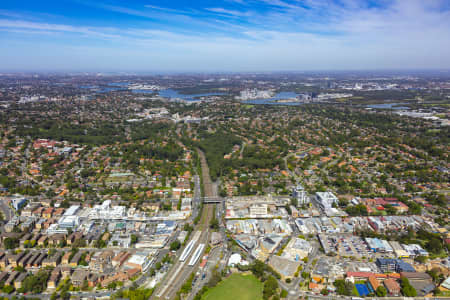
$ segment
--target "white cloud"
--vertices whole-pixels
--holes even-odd
[[[108,33],[115,29],[111,28],[107,28],[76,26],[60,24],[55,24],[35,22],[24,21],[18,20],[0,19],[0,28],[23,29],[28,29],[33,30],[37,32],[43,31],[44,32],[62,32],[78,34],[82,34],[88,36],[92,36],[106,38],[118,38],[119,35]]]
[[[155,10],[167,12],[173,13],[184,14],[190,14],[194,12],[194,11],[183,10],[175,9],[164,7],[153,5],[144,5],[144,7]]]
[[[235,10],[231,10],[219,7],[215,7],[217,8],[206,8],[206,10],[212,12],[227,15],[238,17],[250,16],[251,14],[247,12],[243,12]]]
[[[197,20],[197,22],[208,23],[208,29],[224,27],[213,32],[195,30],[181,27],[174,29],[141,26],[128,28],[66,25],[22,20],[0,19],[0,29],[17,35],[24,34],[33,35],[58,33],[51,44],[40,43],[40,47],[56,54],[60,48],[64,56],[79,56],[78,48],[58,43],[60,37],[66,35],[79,35],[75,42],[83,46],[83,57],[79,57],[80,65],[105,67],[109,59],[110,68],[150,70],[294,70],[317,69],[369,69],[392,68],[450,68],[450,11],[442,8],[441,1],[398,0],[379,7],[370,7],[354,0],[346,0],[345,6],[338,6],[331,1],[325,0],[318,1],[304,0],[303,4],[308,5],[314,1],[314,8],[307,9],[277,0],[264,0],[283,8],[265,13],[250,10],[240,11],[217,7],[204,9],[214,14],[227,15],[231,18],[216,18]],[[19,46],[0,48],[0,63],[6,66],[15,62],[6,57],[13,57]],[[83,38],[101,38],[111,43],[103,48],[89,43]],[[150,12],[144,12],[114,7],[107,8],[123,13],[150,16]],[[159,7],[146,7],[178,18],[180,11],[175,12]],[[39,53],[27,53],[26,62],[38,57]],[[181,20],[188,24],[191,17]],[[50,64],[62,61],[55,58]]]

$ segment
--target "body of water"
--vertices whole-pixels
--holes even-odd
[[[123,87],[129,87],[127,86],[131,83],[127,82],[117,82],[113,83],[108,83],[108,86]]]
[[[224,93],[216,92],[218,93],[213,93],[193,94],[187,95],[179,93],[178,91],[171,89],[163,89],[165,90],[161,90],[158,92],[159,96],[167,98],[176,99],[182,99],[186,101],[197,101],[199,100],[195,98],[210,96],[220,95],[224,95]],[[148,90],[133,90],[134,93],[153,93],[156,91]]]
[[[377,104],[367,105],[368,108],[381,109],[385,109],[402,110],[409,109],[409,107],[403,106],[402,105],[408,104],[406,103],[380,103],[382,104]]]
[[[126,91],[129,89],[125,88],[119,88],[109,87],[107,88],[103,88],[97,91],[97,92],[101,93],[105,93],[113,91]]]
[[[101,93],[105,93],[113,91],[123,91],[127,90],[127,88],[121,87],[102,87],[91,85],[87,85],[85,86],[80,86],[80,88],[84,89],[88,89],[94,92]],[[108,84],[108,86],[114,86],[112,85]]]

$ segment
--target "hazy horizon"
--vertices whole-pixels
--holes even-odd
[[[187,70],[173,71],[150,71],[116,70],[118,71],[110,70],[30,70],[4,70],[0,69],[0,76],[9,75],[80,75],[92,76],[96,75],[111,76],[147,76],[170,75],[244,75],[251,75],[255,74],[266,75],[290,75],[349,75],[383,75],[387,76],[404,75],[441,75],[446,74],[450,75],[450,69],[439,69],[360,69],[348,70],[344,69],[326,70],[283,70],[261,71],[224,71],[218,70],[204,71],[200,70],[196,71]]]

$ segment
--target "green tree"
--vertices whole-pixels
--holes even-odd
[[[5,285],[2,290],[3,290],[4,293],[9,294],[13,292],[14,291],[14,287],[10,285]]]
[[[324,295],[328,295],[329,294],[329,290],[327,288],[323,288],[321,291],[321,294]]]
[[[219,221],[214,217],[213,217],[210,222],[210,228],[214,230],[218,230],[219,228]]]
[[[177,240],[173,242],[170,245],[170,250],[173,251],[177,250],[181,247],[181,243]]]
[[[433,237],[427,242],[426,246],[427,250],[428,250],[433,253],[438,254],[439,254],[443,251],[443,247],[442,243],[440,239],[436,237]]]
[[[254,260],[256,261],[252,264],[251,269],[252,273],[257,277],[260,278],[263,276],[265,268],[265,264],[262,261],[258,260]]]
[[[278,288],[278,283],[274,276],[269,276],[269,278],[264,282],[263,293],[263,297],[264,299],[268,299],[275,294]]]
[[[387,295],[387,291],[385,287],[381,285],[376,289],[376,295],[379,297],[385,297]]]
[[[337,279],[336,281],[335,279],[334,285],[336,288],[336,292],[340,295],[352,296],[352,293],[354,285],[350,282],[346,282],[345,280],[341,279]]]
[[[359,205],[351,206],[347,207],[346,210],[347,213],[352,216],[367,216],[368,214],[368,212],[366,206],[362,204],[357,204]]]
[[[19,240],[15,238],[9,238],[9,237],[4,240],[4,245],[5,249],[14,249],[18,247],[19,245]]]
[[[216,270],[213,270],[212,273],[211,278],[208,283],[208,287],[215,287],[222,279],[221,273]]]
[[[138,238],[135,234],[131,234],[130,238],[131,240],[131,245],[133,245],[137,243],[138,239]]]
[[[417,296],[417,292],[414,288],[409,282],[408,278],[405,277],[401,279],[401,290],[403,295],[407,297],[415,297]]]

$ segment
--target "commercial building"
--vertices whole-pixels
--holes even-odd
[[[385,240],[381,240],[377,238],[366,238],[365,240],[368,245],[368,247],[374,252],[391,253],[394,251],[393,250],[389,243]]]
[[[17,211],[22,208],[25,204],[27,200],[26,198],[20,195],[14,195],[11,199],[11,204],[13,208]]]
[[[68,232],[67,228],[60,228],[58,224],[51,224],[46,231],[48,235],[61,234],[67,234]],[[42,246],[45,241],[44,239],[42,242]],[[38,244],[40,244],[41,240],[40,241],[39,239]],[[42,237],[43,238],[46,236]]]
[[[169,237],[170,236],[164,235],[152,235],[150,236],[146,236],[141,238],[138,243],[134,244],[135,248],[162,248],[167,244]]]
[[[177,223],[175,221],[167,220],[169,221],[164,221],[160,223],[157,224],[156,229],[154,234],[157,235],[171,235],[176,228],[177,227]]]
[[[377,258],[376,263],[376,264],[380,269],[381,271],[385,273],[396,272],[416,272],[414,268],[408,263],[400,259],[391,259]]]
[[[126,215],[126,207],[124,206],[112,206],[110,200],[106,200],[100,205],[95,205],[89,212],[89,218],[92,219],[103,219],[108,220],[119,219],[123,219]]]
[[[263,261],[268,258],[268,256],[274,252],[275,250],[280,244],[283,239],[281,236],[274,234],[268,234],[270,235],[266,235],[258,240],[258,247],[252,250],[251,253],[252,256],[259,259]]]
[[[409,257],[409,253],[403,248],[399,242],[395,241],[390,241],[390,245],[391,245],[394,252],[397,258],[407,258]]]
[[[255,204],[250,205],[249,210],[249,214],[253,217],[262,217],[266,216],[268,211],[268,207],[267,204],[259,203]]]
[[[61,217],[58,221],[58,224],[59,228],[68,229],[72,229],[78,226],[80,222],[80,220],[78,216],[70,215],[69,215]]]
[[[125,264],[126,267],[139,269],[142,272],[146,272],[153,261],[153,260],[147,253],[139,252],[130,257],[130,258]]]
[[[332,211],[333,207],[333,203],[337,205],[338,203],[338,198],[331,192],[316,192],[316,201],[320,208],[328,215],[328,212]]]
[[[295,261],[299,261],[308,256],[311,252],[313,248],[312,247],[309,242],[303,239],[299,238],[294,238],[289,241],[283,252],[283,257]]]
[[[410,257],[423,256],[429,256],[429,253],[420,246],[421,245],[415,244],[408,244],[410,245],[403,244],[402,246],[409,255]]]
[[[76,213],[80,210],[80,206],[78,205],[72,205],[72,206],[68,208],[65,212],[63,216],[72,216],[76,215]]]
[[[297,186],[293,188],[292,195],[295,199],[296,197],[299,206],[307,204],[310,202],[307,193],[303,187],[302,185],[298,184]]]

